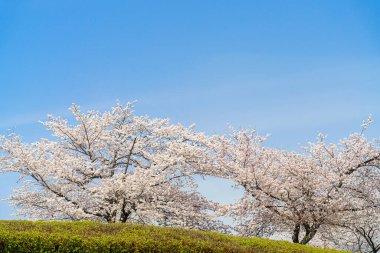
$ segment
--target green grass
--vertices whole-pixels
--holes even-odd
[[[222,234],[211,232],[206,232],[176,228],[167,228],[134,224],[108,224],[92,222],[44,222],[40,221],[36,222],[26,221],[0,221],[0,252],[15,252],[19,253],[30,252],[86,252],[90,253],[99,252],[253,252],[258,253],[287,252],[302,253],[311,252],[315,253],[324,252],[342,252],[336,250],[315,248],[308,246],[298,245],[283,241],[277,241],[255,238],[247,238]]]

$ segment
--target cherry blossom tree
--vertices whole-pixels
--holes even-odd
[[[353,134],[336,144],[326,143],[325,136],[320,135],[318,141],[305,147],[303,153],[289,152],[266,148],[260,144],[266,139],[260,136],[253,131],[232,131],[231,136],[214,137],[212,148],[215,152],[212,173],[233,180],[240,186],[244,188],[245,193],[241,200],[234,205],[226,207],[225,213],[232,215],[240,224],[237,228],[242,234],[260,236],[269,236],[275,233],[282,233],[291,234],[292,242],[306,244],[310,242],[322,226],[341,224],[345,218],[380,206],[379,190],[380,182],[380,157],[379,148],[376,143],[367,141],[362,132]]]
[[[19,208],[17,213],[36,219],[81,220],[94,220],[106,222],[125,222],[130,221],[168,226],[178,226],[207,230],[219,230],[226,231],[227,227],[215,218],[214,212],[231,215],[237,222],[236,230],[244,235],[266,237],[276,234],[288,235],[296,243],[307,244],[314,238],[318,239],[343,248],[355,247],[364,252],[378,252],[380,193],[380,151],[379,144],[366,139],[363,133],[371,121],[364,122],[362,132],[353,134],[337,143],[328,143],[325,136],[319,135],[318,140],[305,146],[302,153],[279,150],[262,146],[266,138],[248,130],[238,131],[232,130],[230,135],[210,136],[195,132],[193,128],[170,124],[167,119],[151,119],[146,116],[135,116],[132,105],[123,106],[119,105],[104,113],[93,111],[82,113],[77,105],[71,106],[72,120],[49,116],[49,120],[42,123],[52,132],[53,138],[25,144],[16,134],[0,137],[0,148],[3,152],[0,162],[0,172],[18,172],[22,185],[10,199],[11,203]],[[198,193],[193,178],[195,174],[210,175],[233,180],[238,187],[244,188],[244,196],[235,204],[223,206],[208,200]],[[351,242],[345,243],[341,238],[350,238]]]
[[[10,202],[19,208],[18,213],[36,219],[81,220],[94,220],[106,222],[124,222],[131,221],[172,226],[180,226],[208,230],[217,230],[223,227],[213,216],[211,211],[217,209],[217,204],[207,200],[196,192],[196,186],[191,176],[205,163],[205,135],[194,132],[193,128],[170,124],[167,119],[151,119],[146,116],[135,116],[133,110],[133,106],[129,104],[125,106],[118,105],[105,113],[93,111],[82,113],[78,105],[73,105],[70,109],[75,119],[70,120],[49,116],[49,120],[42,124],[54,134],[51,140],[45,139],[32,143],[23,143],[21,138],[13,134],[1,137],[0,146],[4,154],[1,159],[1,172],[18,172],[23,185],[10,198]]]

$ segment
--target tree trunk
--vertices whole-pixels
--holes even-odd
[[[296,224],[293,231],[292,239],[293,243],[299,243],[300,226],[300,225],[301,224]]]
[[[315,235],[319,227],[319,225],[314,225],[310,226],[309,224],[303,224],[303,226],[305,230],[305,234],[300,243],[301,244],[308,244]]]

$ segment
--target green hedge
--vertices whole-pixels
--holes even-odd
[[[319,249],[307,246],[298,245],[283,241],[277,241],[255,238],[247,238],[210,232],[206,232],[176,228],[166,228],[134,224],[108,224],[92,222],[44,222],[40,221],[36,222],[26,221],[0,221],[0,252],[15,252],[19,253],[30,252],[86,252],[90,253],[99,252],[216,252],[252,252],[259,253],[264,252],[268,253],[277,252],[292,252],[296,253],[307,252],[334,252],[336,253],[340,251],[325,249]]]

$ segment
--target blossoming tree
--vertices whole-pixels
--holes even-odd
[[[307,244],[315,238],[343,248],[380,250],[378,245],[380,196],[380,149],[378,143],[368,141],[362,133],[354,133],[336,144],[327,142],[322,134],[317,142],[308,144],[301,153],[277,150],[261,145],[267,139],[249,130],[238,131],[232,130],[230,135],[221,135],[208,136],[194,131],[192,127],[171,124],[165,119],[151,119],[145,116],[134,116],[132,104],[124,107],[120,105],[105,113],[93,111],[83,114],[78,106],[72,106],[73,120],[50,116],[48,121],[43,123],[53,134],[52,140],[43,139],[33,143],[23,143],[20,137],[13,134],[0,138],[0,147],[3,152],[0,162],[0,172],[18,172],[23,185],[10,199],[12,204],[18,207],[19,214],[39,219],[80,220],[86,219],[107,222],[136,222],[210,230],[223,230],[227,228],[211,214],[215,211],[231,215],[238,223],[237,230],[242,234],[250,236],[270,236],[278,233],[289,235],[295,243]],[[223,207],[206,199],[196,191],[196,185],[193,179],[194,174],[212,175],[232,180],[244,190],[244,195],[237,203]],[[369,121],[363,125],[363,131],[370,125]],[[346,244],[342,238],[349,239]]]
[[[216,221],[209,211],[217,208],[216,204],[207,200],[196,192],[194,182],[191,177],[204,162],[204,141],[206,137],[202,134],[194,132],[192,127],[187,128],[181,125],[172,125],[165,119],[151,119],[145,116],[134,116],[132,104],[125,106],[118,105],[110,111],[103,113],[92,111],[83,114],[78,106],[74,105],[70,109],[74,117],[72,124],[66,119],[50,116],[48,121],[43,123],[53,133],[54,139],[50,140],[44,139],[30,144],[22,142],[21,138],[13,134],[0,139],[0,148],[5,152],[0,164],[2,172],[18,172],[23,184],[10,199],[12,204],[19,208],[19,214],[39,219],[80,220],[86,219],[107,222],[120,222],[133,221],[174,226],[180,226],[208,230],[216,230],[221,228],[220,222]]]
[[[269,236],[275,233],[281,233],[292,234],[292,242],[304,244],[309,243],[321,227],[342,224],[344,218],[363,211],[380,207],[379,189],[380,185],[380,158],[379,147],[374,143],[367,141],[362,133],[354,133],[337,144],[328,144],[322,134],[317,143],[309,143],[302,153],[282,151],[262,147],[261,143],[266,139],[259,136],[253,131],[232,131],[231,136],[215,137],[212,145],[216,157],[212,167],[212,174],[232,179],[245,190],[244,196],[237,204],[226,207],[225,212],[235,217],[240,223],[239,229],[242,234],[260,236]]]

